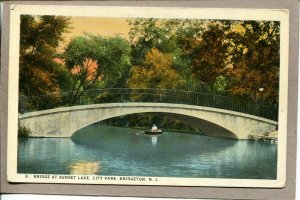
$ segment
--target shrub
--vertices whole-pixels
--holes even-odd
[[[19,126],[18,131],[18,137],[29,137],[29,136],[31,132],[31,130],[23,126]]]

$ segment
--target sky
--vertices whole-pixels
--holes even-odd
[[[119,36],[129,39],[129,35],[128,34],[130,30],[130,26],[128,24],[127,20],[131,18],[109,18],[89,17],[71,17],[71,28],[68,33],[64,33],[63,38],[64,36],[64,41],[60,44],[60,48],[58,49],[63,49],[69,42],[71,39],[77,36],[83,35],[87,33],[92,34],[98,34],[106,37],[110,37]],[[241,26],[237,26],[233,28],[237,31],[242,31]]]
[[[82,35],[86,33],[95,34],[100,34],[103,36],[113,37],[116,36],[120,36],[124,37],[128,39],[128,33],[130,28],[127,22],[127,18],[102,18],[82,17],[71,17],[71,25],[72,29],[68,33],[64,33],[65,42],[61,45],[63,45],[67,44],[70,39],[76,36]]]

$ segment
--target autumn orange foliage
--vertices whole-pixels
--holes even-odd
[[[84,74],[86,78],[86,80],[90,81],[94,80],[98,66],[98,63],[96,61],[87,58],[80,67],[80,65],[78,65],[73,68],[72,67],[71,73],[74,75],[82,75]],[[100,76],[99,75],[98,80],[101,80],[102,76]]]
[[[61,92],[58,84],[54,81],[53,74],[51,74],[48,72],[37,67],[32,67],[31,69],[30,67],[30,72],[32,75],[31,80],[31,84],[36,85],[36,86],[35,90],[39,92],[39,93],[43,93],[48,94]]]

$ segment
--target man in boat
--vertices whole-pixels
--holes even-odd
[[[153,132],[157,132],[158,130],[157,126],[154,124],[153,125],[151,131]]]

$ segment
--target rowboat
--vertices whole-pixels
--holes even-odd
[[[163,132],[163,130],[159,129],[159,130],[155,132],[151,130],[145,130],[145,134],[154,135],[162,134]]]

